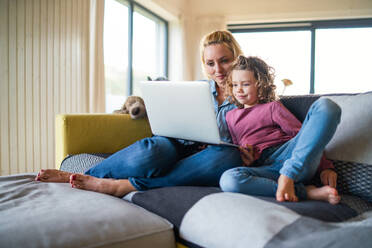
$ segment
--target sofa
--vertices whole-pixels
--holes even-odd
[[[255,197],[242,194],[222,192],[218,187],[203,187],[177,186],[130,193],[122,199],[99,193],[75,189],[66,183],[44,183],[33,181],[36,173],[20,174],[0,177],[0,247],[180,247],[372,247],[372,115],[370,109],[372,105],[372,92],[357,94],[283,96],[280,101],[302,122],[310,105],[319,97],[327,97],[339,104],[342,110],[341,122],[334,137],[326,148],[326,156],[334,162],[338,177],[338,189],[342,196],[342,202],[337,205],[316,201],[304,201],[297,203],[284,202],[280,203],[269,197]],[[63,114],[56,117],[56,168],[66,171],[80,173],[84,171],[119,150],[142,138],[152,136],[148,120],[133,120],[127,115],[99,114]],[[313,184],[319,184],[319,180],[315,176]]]

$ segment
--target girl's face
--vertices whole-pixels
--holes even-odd
[[[241,104],[244,105],[244,108],[248,108],[253,106],[257,104],[258,102],[258,88],[256,85],[257,80],[256,79],[253,72],[252,71],[244,70],[233,70],[232,75],[232,86],[233,84],[232,92],[237,101]]]
[[[209,77],[216,82],[219,87],[224,87],[227,78],[227,74],[229,73],[232,63],[234,59],[233,54],[225,45],[221,44],[213,44],[205,47],[204,52],[204,57],[205,65],[204,63],[205,70]]]

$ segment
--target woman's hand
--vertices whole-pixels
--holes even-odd
[[[253,163],[254,159],[254,151],[253,146],[249,145],[244,146],[246,147],[240,146],[239,145],[240,155],[241,153],[241,158],[243,162],[243,166],[249,166]]]
[[[337,174],[334,170],[330,169],[326,169],[322,171],[321,170],[320,177],[321,181],[323,185],[329,185],[331,187],[336,188],[337,184]]]

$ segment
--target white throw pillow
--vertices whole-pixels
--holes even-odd
[[[351,95],[329,96],[326,97],[337,103],[342,108],[341,121],[334,136],[326,148],[326,155],[328,159],[338,160],[361,163],[372,165],[372,92],[368,92],[366,93]]]

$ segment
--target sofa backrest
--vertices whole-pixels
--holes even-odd
[[[297,117],[297,119],[303,122],[310,107],[312,103],[318,99],[319,99],[320,95],[316,95],[312,94],[314,95],[306,95],[288,96],[284,96],[280,98],[280,100],[287,109]]]

